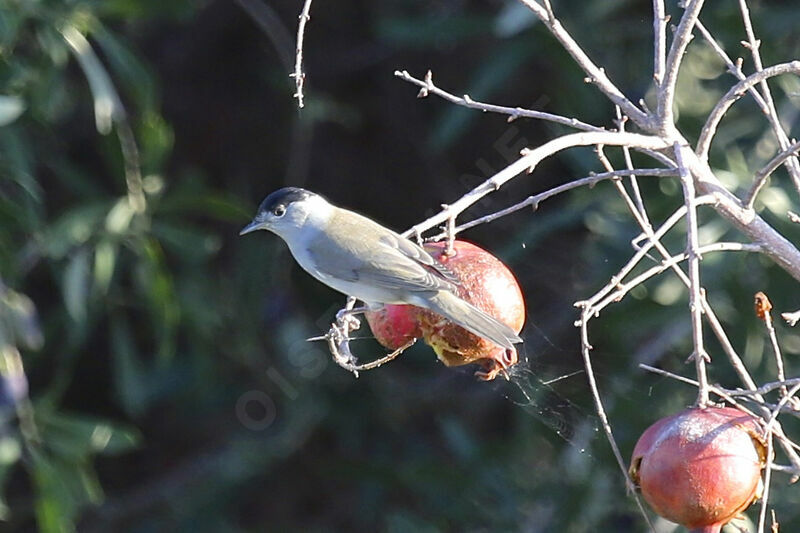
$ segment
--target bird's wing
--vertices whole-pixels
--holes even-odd
[[[328,243],[319,247],[326,250],[326,256],[324,261],[314,258],[316,271],[330,280],[337,280],[353,283],[359,282],[369,286],[393,292],[401,291],[414,292],[441,291],[456,292],[456,284],[454,275],[416,244],[382,227],[382,235],[374,242],[372,260],[365,260],[358,251],[365,245],[359,237],[360,232],[354,231],[340,231],[332,238],[328,234],[319,237]],[[375,223],[367,219],[359,224]]]
[[[395,248],[404,255],[425,266],[433,269],[439,274],[454,285],[460,285],[460,282],[453,272],[443,264],[436,260],[423,248],[414,242],[399,235],[393,234],[388,234],[381,238],[381,241],[388,246]]]
[[[379,261],[368,262],[363,265],[359,272],[361,279],[388,289],[410,291],[415,292],[444,290],[448,292],[455,292],[456,286],[455,278],[453,274],[429,255],[425,250],[408,240],[396,235],[387,234],[379,240]]]

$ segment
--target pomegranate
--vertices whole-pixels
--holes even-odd
[[[423,337],[446,366],[459,366],[476,362],[484,368],[475,375],[485,380],[494,379],[498,373],[518,362],[517,350],[505,349],[464,329],[431,311],[408,305],[387,305],[383,310],[366,312],[366,318],[377,340],[388,349],[394,350],[404,345],[413,338]],[[519,285],[510,270],[499,260],[488,252],[468,242],[455,240],[452,254],[445,256],[446,242],[425,244],[426,250],[436,259],[447,267],[459,281],[458,293],[461,298],[508,325],[518,334],[525,322],[525,305]]]
[[[417,316],[419,308],[409,305],[386,305],[377,311],[368,311],[364,313],[371,330],[380,344],[393,351],[405,345],[413,339],[423,337],[419,325]]]
[[[738,515],[760,496],[762,488],[761,471],[765,464],[766,450],[756,418],[737,409],[726,407],[709,407],[705,408],[690,408],[657,421],[642,434],[634,449],[630,469],[631,477],[640,488],[644,498],[659,515],[699,533],[718,533],[722,526]]]

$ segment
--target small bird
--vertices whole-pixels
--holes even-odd
[[[253,220],[241,230],[240,236],[261,229],[274,232],[285,241],[295,259],[304,270],[329,287],[360,300],[370,309],[378,309],[385,304],[409,304],[428,309],[450,320],[471,332],[504,348],[513,348],[513,344],[522,341],[511,328],[457,296],[458,281],[447,269],[420,246],[395,232],[362,215],[333,205],[320,195],[300,188],[286,187],[269,194],[260,205]]]

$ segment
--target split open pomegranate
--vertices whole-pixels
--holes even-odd
[[[501,371],[519,362],[516,349],[505,349],[468,331],[431,311],[407,305],[387,305],[383,310],[366,312],[367,321],[378,341],[386,347],[393,350],[407,343],[410,339],[421,336],[434,350],[441,361],[447,366],[459,366],[475,362],[483,368],[475,374],[482,379],[493,380]],[[461,298],[509,326],[518,334],[525,322],[525,304],[519,284],[509,269],[495,256],[475,245],[464,241],[456,240],[453,244],[453,252],[447,256],[445,242],[426,244],[425,248],[433,257],[448,268],[459,281],[458,293]]]

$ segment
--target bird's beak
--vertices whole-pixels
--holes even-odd
[[[252,221],[242,229],[239,233],[240,236],[247,234],[262,228],[262,224],[261,223],[254,220],[255,221]]]

